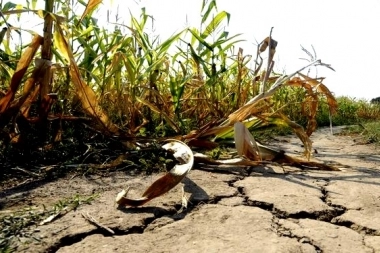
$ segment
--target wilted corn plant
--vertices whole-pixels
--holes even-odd
[[[99,129],[112,134],[120,133],[117,127],[108,120],[108,116],[102,110],[97,100],[95,93],[82,79],[77,65],[70,47],[64,36],[64,23],[68,20],[63,17],[53,13],[55,2],[54,0],[45,1],[45,10],[30,10],[18,5],[11,5],[15,8],[7,11],[2,11],[4,17],[15,14],[21,14],[29,11],[35,14],[44,20],[43,37],[37,34],[34,35],[33,39],[18,61],[16,67],[13,71],[8,90],[4,97],[0,100],[0,120],[2,128],[8,126],[2,130],[2,135],[7,142],[22,143],[29,137],[31,130],[35,129],[34,133],[37,135],[37,142],[28,143],[34,145],[44,145],[47,137],[49,121],[77,120],[70,115],[52,115],[50,112],[57,99],[57,94],[52,91],[57,91],[60,96],[68,94],[61,94],[59,88],[67,91],[68,87],[59,87],[55,90],[53,89],[54,71],[63,68],[52,62],[53,53],[56,49],[60,50],[62,55],[58,55],[57,60],[64,59],[68,65],[64,66],[69,74],[67,77],[74,85],[75,89],[75,93],[81,103],[83,108],[95,121]],[[53,140],[60,141],[59,136],[59,129],[53,129]],[[53,26],[55,27],[54,38],[55,36],[54,45],[52,44],[53,32]],[[60,85],[63,86],[68,85],[70,82],[65,82]],[[41,53],[37,52],[41,46]],[[34,59],[35,65],[32,65]]]
[[[252,130],[257,127],[270,124],[291,126],[305,143],[306,153],[310,155],[310,142],[308,138],[316,127],[315,117],[320,95],[325,95],[332,113],[336,107],[336,101],[326,87],[321,83],[322,79],[312,79],[298,71],[289,76],[273,75],[273,57],[278,43],[270,36],[258,45],[254,69],[249,69],[246,64],[251,60],[250,56],[245,56],[242,48],[235,54],[238,35],[230,36],[226,29],[231,15],[224,11],[218,12],[216,1],[203,1],[201,10],[202,18],[200,28],[189,28],[176,34],[165,40],[149,36],[145,31],[145,27],[150,18],[143,8],[140,21],[132,15],[130,25],[116,25],[113,32],[98,27],[96,20],[90,16],[101,1],[77,2],[85,9],[81,16],[77,15],[68,1],[46,1],[46,7],[44,11],[22,9],[13,6],[11,10],[3,11],[5,16],[31,11],[45,21],[44,38],[36,35],[28,49],[24,50],[15,71],[3,61],[1,66],[11,75],[10,88],[0,102],[0,113],[2,127],[13,120],[46,125],[48,120],[82,119],[75,118],[71,110],[78,101],[84,112],[93,119],[93,125],[105,134],[122,136],[151,135],[149,136],[187,134],[182,138],[195,141],[211,137],[222,138],[230,135],[234,122],[243,121]],[[294,117],[294,108],[298,103],[306,120],[306,133],[301,126],[290,120]],[[33,119],[31,105],[38,101],[38,115]],[[20,132],[11,127],[5,134],[12,136],[20,136]],[[172,57],[169,53],[169,48],[176,44],[178,50]],[[61,106],[59,115],[50,113],[53,107]],[[320,61],[313,59],[309,66],[324,65]],[[289,97],[304,98],[298,101],[289,102]],[[267,64],[264,64],[263,55],[268,51]],[[30,77],[24,76],[27,70],[31,71]],[[54,14],[54,5],[61,11]],[[35,67],[31,64],[33,59],[37,59]],[[54,140],[59,140],[57,130]],[[60,101],[66,101],[64,105],[55,102]],[[38,54],[40,44],[43,50]],[[54,44],[50,43],[54,35]],[[41,72],[43,77],[39,79]]]
[[[187,50],[181,50],[181,57],[185,60],[180,64],[190,66],[189,70],[193,73],[192,78],[189,82],[187,92],[185,92],[182,100],[184,105],[188,104],[189,112],[189,116],[194,115],[198,120],[198,124],[224,117],[228,111],[232,107],[236,106],[240,96],[240,91],[235,90],[241,83],[241,72],[236,75],[231,74],[239,67],[243,67],[241,54],[237,57],[232,58],[228,55],[233,53],[235,44],[240,41],[236,39],[239,35],[230,36],[226,29],[230,19],[230,14],[224,11],[217,12],[217,8],[216,1],[210,1],[207,6],[205,1],[203,1],[201,10],[202,14],[200,29],[190,28],[186,31],[190,34],[190,40],[187,44]],[[237,85],[234,85],[234,79],[238,75]]]

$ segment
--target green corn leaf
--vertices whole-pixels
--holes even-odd
[[[8,15],[4,12],[7,12],[8,11],[16,8],[16,4],[15,4],[11,2],[6,2],[2,8],[2,11],[4,15]]]
[[[126,68],[131,86],[134,87],[136,82],[136,80],[137,68],[136,63],[133,56],[131,55],[128,56],[123,58],[124,60],[124,64]]]
[[[172,96],[173,101],[176,102],[177,100],[177,91],[176,93],[177,82],[176,78],[172,76],[170,76],[169,82],[169,86],[170,92]]]
[[[0,45],[2,43],[5,35],[7,31],[7,28],[5,27],[1,30],[0,35]]]
[[[223,33],[222,31],[217,39],[217,41],[227,39],[229,34],[229,32],[227,31],[223,31]]]
[[[216,0],[213,0],[208,4],[206,12],[203,14],[202,21],[200,22],[204,23],[207,19],[214,8],[217,12],[217,7]],[[207,0],[203,0],[202,5],[201,11],[202,13],[205,7],[206,3]]]
[[[23,10],[23,5],[19,4],[17,4],[16,9],[17,10]],[[18,13],[17,15],[18,21],[20,21],[21,13]]]
[[[245,40],[237,40],[235,41],[234,41],[226,45],[222,45],[218,43],[215,45],[219,50],[219,52],[227,52],[229,50],[239,42],[243,42]]]
[[[37,0],[32,0],[32,9],[36,9]]]
[[[59,61],[63,63],[66,63],[65,59],[62,57],[61,53],[57,51],[53,46],[52,48],[52,52],[53,54],[58,60]]]
[[[203,61],[201,57],[196,53],[192,45],[190,44],[188,45],[190,49],[191,55],[196,64],[198,65]]]
[[[198,35],[198,33],[196,29],[189,29],[190,32],[199,42],[200,43],[205,46],[205,47],[211,51],[213,51],[213,47],[208,44],[204,39],[202,36]]]
[[[190,49],[191,53],[191,55],[193,59],[197,65],[201,64],[205,73],[208,77],[211,77],[211,73],[207,66],[205,61],[198,55],[197,54],[192,46],[189,44]]]
[[[230,14],[224,11],[222,11],[215,16],[206,27],[205,31],[201,34],[201,37],[204,39],[208,37],[211,34],[218,30],[220,26],[225,19],[227,19],[227,25],[228,25],[230,18]]]
[[[177,41],[184,31],[184,30],[174,35],[159,45],[156,49],[157,52],[158,50],[158,55],[161,55],[167,52],[167,51],[173,43],[173,42]]]
[[[87,37],[94,29],[93,25],[90,25],[89,27],[82,31],[81,32],[78,37],[78,39],[80,38]]]

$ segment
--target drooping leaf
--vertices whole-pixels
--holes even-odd
[[[166,40],[161,43],[160,44],[156,49],[157,53],[157,56],[162,57],[168,50],[173,43],[174,42],[178,40],[185,30],[181,31],[176,34],[175,34]]]
[[[153,111],[163,116],[166,121],[172,128],[174,130],[177,132],[181,131],[180,130],[178,126],[168,114],[158,108],[153,104],[144,99],[137,97],[136,96],[137,101],[138,101],[147,106]]]
[[[312,142],[309,137],[304,130],[303,127],[293,121],[292,121],[287,117],[280,113],[276,113],[278,114],[273,114],[269,117],[267,118],[270,118],[270,122],[277,125],[281,125],[290,127],[295,133],[302,142],[304,145],[304,150],[305,148],[304,154],[307,159],[310,159],[312,150]]]
[[[229,125],[233,124],[238,121],[244,121],[252,112],[257,107],[257,103],[262,100],[270,97],[277,91],[282,87],[294,76],[308,67],[318,65],[320,62],[320,60],[317,60],[303,67],[297,71],[289,75],[285,75],[280,77],[275,77],[275,81],[271,87],[267,91],[263,92],[260,93],[245,103],[245,105],[241,107],[232,113],[228,116],[228,121],[224,122],[223,125],[229,124]]]
[[[116,203],[120,206],[134,206],[132,207],[140,206],[155,198],[160,196],[169,191],[182,181],[183,178],[188,174],[192,167],[194,162],[194,157],[191,149],[184,143],[180,141],[176,140],[168,140],[168,143],[162,146],[162,148],[173,153],[173,155],[179,163],[172,168],[169,172],[162,177],[157,180],[143,193],[141,198],[135,199],[131,198],[127,198],[128,191],[124,190],[117,195],[116,199]]]
[[[338,104],[335,98],[331,92],[321,81],[311,78],[308,76],[301,73],[298,74],[301,76],[307,81],[319,92],[325,95],[327,99],[328,104],[330,109],[330,111],[333,115],[335,113],[338,107]]]
[[[215,16],[206,27],[204,32],[200,36],[204,39],[208,37],[209,35],[213,33],[219,29],[221,24],[223,21],[223,20],[227,19],[227,25],[229,22],[230,18],[230,14],[224,11],[222,11]]]
[[[40,35],[35,35],[31,43],[26,51],[22,54],[20,59],[18,62],[17,67],[12,77],[10,87],[8,91],[4,97],[0,99],[0,115],[6,111],[10,104],[10,103],[14,98],[16,92],[20,84],[23,77],[31,63],[34,56],[37,51],[42,43],[43,43],[43,37],[39,36]]]
[[[240,122],[236,122],[234,125],[234,135],[235,145],[238,155],[242,156],[254,161],[262,161],[261,156],[259,152],[259,149],[256,142],[254,138],[247,128],[246,128],[244,124]]]
[[[306,128],[306,132],[309,137],[315,130],[317,126],[316,120],[316,116],[319,102],[319,95],[326,95],[328,105],[330,110],[330,113],[333,114],[336,112],[338,106],[337,102],[335,98],[329,90],[322,82],[324,78],[315,79],[303,74],[301,72],[297,74],[303,78],[302,80],[300,77],[295,77],[288,81],[285,85],[304,88],[307,92],[308,96],[302,103],[302,109],[303,115],[308,118],[308,123]]]
[[[270,43],[270,45],[269,49],[271,50],[275,50],[277,46],[278,42],[272,38],[270,37],[265,38],[260,44],[260,46],[259,50],[261,53],[265,51],[269,45]]]
[[[102,4],[102,0],[89,0],[83,13],[81,17],[78,22],[79,25],[85,17],[86,16],[94,11],[101,2]]]
[[[209,77],[211,76],[211,73],[207,66],[205,61],[197,54],[191,44],[187,45],[189,46],[191,53],[192,58],[197,65],[201,64],[206,75]]]
[[[120,131],[119,130],[118,127],[112,123],[107,115],[100,106],[95,93],[81,78],[80,72],[73,55],[71,49],[66,40],[62,30],[58,22],[55,27],[57,32],[55,36],[54,42],[61,53],[65,55],[70,65],[70,74],[73,83],[76,89],[78,97],[81,102],[83,109],[90,115],[97,120],[100,125],[102,129],[114,134]]]
[[[2,5],[2,13],[5,15],[7,15],[6,12],[12,9],[16,8],[16,4],[12,2],[9,1],[5,3],[3,7]]]
[[[196,29],[189,29],[190,32],[194,37],[195,38],[204,46],[209,50],[212,51],[214,50],[214,46],[210,46],[209,43],[208,44],[200,34],[199,36]]]

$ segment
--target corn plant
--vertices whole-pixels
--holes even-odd
[[[236,50],[239,34],[230,36],[227,29],[231,17],[228,12],[218,10],[216,1],[203,1],[201,8],[202,19],[199,28],[190,27],[166,39],[151,36],[144,30],[151,17],[143,8],[139,19],[132,15],[129,25],[117,24],[112,32],[100,27],[91,15],[101,1],[79,1],[75,4],[85,8],[81,16],[74,12],[73,2],[49,0],[42,12],[28,5],[22,9],[12,5],[2,13],[6,15],[20,15],[28,10],[44,20],[44,37],[36,36],[27,49],[24,49],[15,71],[4,57],[1,65],[11,77],[10,88],[0,102],[0,115],[3,126],[20,117],[15,115],[21,110],[24,121],[46,128],[48,118],[61,121],[78,116],[90,116],[96,129],[108,135],[131,137],[141,134],[160,135],[187,134],[194,129],[198,137],[223,135],[214,128],[229,128],[235,122],[255,118],[253,126],[272,124],[291,125],[296,129],[301,129],[290,120],[300,121],[306,128],[305,136],[298,132],[305,140],[316,128],[315,120],[320,94],[325,95],[332,113],[336,105],[335,100],[322,83],[322,79],[310,78],[299,71],[287,77],[273,73],[273,57],[276,51],[277,42],[270,36],[257,46],[257,54],[253,70],[247,67],[252,58],[245,55],[243,49]],[[60,131],[56,130],[53,139],[59,141]],[[312,58],[310,66],[323,64]],[[266,65],[263,60],[264,52],[268,52]],[[19,136],[11,130],[6,134]],[[32,104],[37,104],[37,114],[33,108]],[[168,51],[176,45],[176,52]],[[22,86],[24,93],[17,93]],[[38,65],[31,64],[34,58]],[[39,54],[40,44],[44,45]]]

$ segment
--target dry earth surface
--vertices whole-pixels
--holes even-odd
[[[380,153],[378,147],[360,144],[353,136],[331,135],[329,129],[321,129],[312,135],[315,160],[338,164],[342,171],[336,172],[297,169],[272,165],[253,168],[218,169],[200,170],[195,166],[184,181],[168,193],[138,208],[117,208],[114,203],[117,193],[128,186],[132,188],[130,194],[137,197],[160,175],[146,176],[127,174],[123,172],[112,172],[106,177],[76,175],[43,184],[0,191],[0,215],[24,207],[42,208],[42,204],[49,206],[64,198],[69,198],[75,194],[88,195],[99,193],[98,197],[89,204],[85,204],[48,224],[30,228],[32,236],[19,239],[17,252],[196,252],[376,252],[380,252]],[[277,137],[273,142],[277,146],[296,156],[302,154],[301,142],[293,136]],[[100,224],[112,230],[114,234],[89,222],[81,214],[92,216]],[[181,206],[182,186],[189,201],[188,207],[182,210]],[[336,134],[341,128],[334,128]]]

